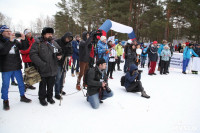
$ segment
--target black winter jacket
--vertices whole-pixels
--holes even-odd
[[[46,77],[53,76],[57,75],[57,71],[58,67],[56,54],[54,52],[54,47],[50,45],[47,41],[44,40],[44,38],[38,38],[32,46],[31,50],[30,51],[30,58],[34,64],[38,67],[41,77]],[[58,44],[54,41],[52,41],[53,45],[59,50],[57,51],[61,51],[61,49]]]
[[[152,61],[157,61],[158,59],[158,48],[153,46],[149,46],[148,51],[147,49],[148,53],[148,56],[151,62]]]
[[[102,82],[100,82],[100,79],[102,79],[102,74],[98,68],[96,67],[92,68],[90,68],[88,72],[87,79],[87,85],[88,85],[87,89],[87,93],[89,96],[93,95],[100,92],[99,91],[99,90],[102,86]],[[103,78],[105,83],[106,82],[107,84],[107,79],[106,72],[104,69],[103,74]]]
[[[62,54],[62,59],[58,61],[58,65],[61,66],[63,66],[64,62],[66,57],[72,56],[73,52],[73,50],[71,42],[72,41],[68,42],[65,41],[67,37],[71,37],[73,41],[73,37],[71,32],[66,32],[64,36],[62,38],[55,40],[61,48],[62,49],[61,56]]]
[[[84,62],[89,62],[90,51],[91,51],[92,46],[91,42],[92,40],[92,36],[90,36],[87,40],[86,36],[88,32],[83,32],[82,37],[83,40],[80,42],[79,49],[79,61]]]
[[[24,50],[28,49],[29,45],[29,42],[26,40],[21,40],[21,44],[19,41],[15,40],[12,43],[10,40],[6,40],[1,34],[0,37],[0,71],[3,72],[14,71],[22,69],[22,64],[21,64],[22,62],[20,56],[19,50]],[[14,49],[14,52],[11,53],[12,50],[10,49]]]

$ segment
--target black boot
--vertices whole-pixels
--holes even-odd
[[[48,98],[47,101],[48,102],[51,104],[54,104],[55,102],[52,98]]]
[[[63,98],[59,95],[55,95],[55,97],[58,101],[59,100]]]
[[[66,95],[67,94],[63,91],[61,91],[62,95]]]
[[[33,100],[31,100],[25,97],[25,95],[20,97],[22,98],[19,100],[22,102],[29,103]]]
[[[41,105],[43,106],[47,106],[48,104],[45,99],[41,99],[40,102]]]
[[[11,84],[11,85],[16,86],[18,85],[14,80]]]
[[[150,98],[151,97],[147,95],[145,91],[140,92],[143,94],[141,96],[146,98]]]
[[[4,100],[3,103],[3,109],[5,110],[9,110],[10,109],[9,102],[8,100]]]

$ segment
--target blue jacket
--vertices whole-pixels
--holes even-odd
[[[101,59],[99,58],[104,58],[106,62],[107,63],[108,63],[109,57],[109,53],[106,54],[106,52],[108,49],[108,48],[107,44],[102,42],[102,41],[99,40],[97,46],[98,58]]]
[[[142,53],[141,56],[143,57],[147,57],[148,54],[147,51],[148,48],[147,47],[142,49]]]
[[[161,53],[161,60],[165,61],[169,61],[169,59],[171,56],[171,51],[169,49],[165,50],[167,49],[163,49]]]
[[[164,48],[165,45],[163,44],[161,44],[158,50],[159,57],[160,55],[161,57],[161,53]]]
[[[73,53],[72,58],[75,59],[79,59],[79,42],[75,40],[73,42],[72,40]]]
[[[194,49],[192,49],[187,46],[187,48],[186,46],[183,53],[183,57],[184,61],[187,57],[187,59],[190,59],[192,55],[196,56],[197,57],[199,56],[192,50]]]
[[[125,85],[124,83],[125,87],[126,88],[127,88],[133,83],[134,83],[136,78],[138,77],[138,80],[142,79],[141,78],[141,74],[135,73],[132,75],[133,71],[138,69],[138,67],[134,64],[132,64],[130,68],[130,71],[127,72],[125,76]]]

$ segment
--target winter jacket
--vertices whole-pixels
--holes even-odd
[[[147,57],[148,53],[147,52],[148,48],[147,47],[142,49],[142,53],[141,56],[143,57]]]
[[[65,61],[65,58],[71,56],[73,52],[73,50],[71,42],[67,42],[65,41],[67,37],[71,37],[73,39],[72,33],[70,32],[66,32],[64,36],[59,39],[55,40],[60,47],[61,47],[62,51],[60,54],[62,55],[62,56],[61,60],[58,61],[58,65],[60,66],[64,66],[63,65]]]
[[[187,46],[186,46],[183,52],[183,57],[184,61],[187,57],[187,59],[190,59],[193,54],[194,56],[198,57],[198,56],[194,51],[194,50],[190,48]]]
[[[104,58],[106,62],[107,63],[108,63],[109,57],[109,53],[105,53],[108,51],[108,45],[107,44],[102,42],[102,41],[99,40],[97,46],[98,56],[99,60],[100,58]]]
[[[45,41],[43,37],[39,38],[38,38],[32,46],[30,52],[30,58],[34,64],[38,67],[39,72],[42,78],[43,77],[48,77],[57,75],[57,67],[58,69],[57,58],[56,53],[53,51],[61,51],[61,49],[59,45],[54,41],[49,42]],[[56,49],[58,50],[55,50]]]
[[[200,48],[195,47],[194,50],[194,51],[200,58]]]
[[[73,42],[72,40],[73,53],[72,58],[75,59],[79,59],[79,41],[75,40]]]
[[[123,49],[122,45],[118,44],[117,44],[115,48],[116,52],[117,52],[117,56],[122,56],[123,53]]]
[[[27,49],[29,45],[27,40],[21,40],[21,42],[17,41],[18,40],[15,40],[12,42],[9,40],[2,37],[4,36],[0,35],[0,57],[1,55],[0,60],[1,72],[5,72],[14,71],[22,69],[22,64],[21,64],[22,62],[20,56],[19,50],[25,50]]]
[[[127,50],[127,56],[126,54],[127,58],[127,65],[129,69],[132,64],[136,64],[137,55],[136,54],[136,49],[132,49],[132,47],[128,47]]]
[[[165,45],[163,44],[162,43],[158,49],[158,53],[160,57],[161,55],[161,53],[164,48]]]
[[[161,53],[161,60],[165,61],[169,61],[169,60],[171,56],[171,51],[168,49],[163,49]]]
[[[21,56],[22,54],[22,59],[24,63],[31,62],[32,62],[29,55],[31,47],[32,47],[32,45],[35,41],[35,39],[33,38],[27,38],[27,39],[29,43],[29,48],[26,50],[20,50]]]
[[[116,50],[112,48],[109,55],[109,62],[115,62],[115,58],[117,55]]]
[[[148,56],[150,60],[151,61],[157,61],[158,59],[158,55],[157,51],[158,53],[158,48],[154,46],[150,46],[147,51],[148,51],[147,54],[148,52]]]
[[[99,90],[102,86],[102,82],[100,82],[100,78],[101,79],[105,80],[103,81],[107,83],[107,81],[106,70],[100,71],[98,67],[97,66],[93,68],[91,68],[89,69],[87,77],[87,85],[88,85],[87,89],[87,93],[89,96],[93,95],[100,92],[99,91]]]
[[[129,71],[126,73],[125,78],[125,85],[124,83],[125,87],[126,88],[127,88],[133,83],[137,80],[135,79],[140,80],[141,78],[141,74],[140,74],[136,72],[133,74],[134,69],[135,70],[138,70],[138,67],[134,64],[132,64]]]
[[[88,32],[84,31],[86,32],[83,32],[82,37],[82,41],[80,42],[79,49],[79,61],[82,62],[89,62],[90,53],[92,46],[91,42],[92,40],[92,36],[90,36],[87,40],[87,36],[86,38]]]

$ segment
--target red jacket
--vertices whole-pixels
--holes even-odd
[[[32,45],[35,41],[34,38],[27,38],[27,39],[29,42],[29,48],[26,50],[20,50],[20,51],[22,55],[22,59],[24,63],[32,62],[29,56],[30,50],[32,46]]]

